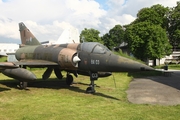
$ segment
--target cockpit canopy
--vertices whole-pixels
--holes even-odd
[[[104,54],[108,52],[110,52],[110,50],[108,48],[101,44],[96,42],[85,42],[81,44],[81,48],[79,48],[83,51],[90,53]]]

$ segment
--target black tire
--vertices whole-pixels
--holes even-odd
[[[95,91],[93,87],[89,87],[86,89],[86,93],[90,93],[91,94],[95,93]]]
[[[19,84],[20,88],[21,89],[26,89],[27,87],[27,82],[20,82],[20,86]]]
[[[67,75],[66,82],[66,84],[70,86],[73,82],[73,78],[72,75]]]

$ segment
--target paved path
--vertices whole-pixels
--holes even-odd
[[[176,105],[180,104],[180,71],[172,70],[167,70],[172,72],[171,76],[156,76],[144,78],[136,78],[131,82],[128,90],[126,91],[128,95],[128,100],[133,103],[138,104],[151,104],[170,105]]]

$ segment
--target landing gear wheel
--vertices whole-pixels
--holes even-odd
[[[95,93],[95,91],[94,87],[91,86],[86,89],[86,93],[90,93],[91,94]]]
[[[73,78],[72,75],[67,75],[66,80],[66,84],[70,86],[73,82]]]
[[[20,82],[19,86],[21,90],[22,89],[26,89],[27,87],[27,82]]]
[[[90,72],[90,82],[91,80],[90,86],[86,89],[86,93],[91,93],[92,94],[96,92],[95,89],[95,85],[94,81],[98,79],[98,73],[96,72]]]

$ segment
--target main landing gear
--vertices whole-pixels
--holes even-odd
[[[19,88],[22,89],[26,89],[27,87],[27,82],[20,82],[19,84]]]
[[[98,79],[98,74],[99,73],[95,72],[96,73],[90,72],[90,82],[91,80],[90,86],[86,89],[86,93],[91,93],[92,94],[96,92],[94,87],[95,87],[94,81]]]
[[[73,76],[68,73],[67,72],[66,79],[66,83],[69,87],[73,82]]]
[[[76,71],[71,71],[73,72],[67,72],[66,77],[66,84],[70,86],[71,85],[73,84],[73,77],[74,76],[70,75],[70,73],[74,73],[72,74],[76,77],[78,77],[78,75]]]
[[[28,82],[22,81],[20,81],[19,84],[19,89],[26,89],[27,88]],[[23,65],[19,67],[26,69],[26,66],[25,65]]]

